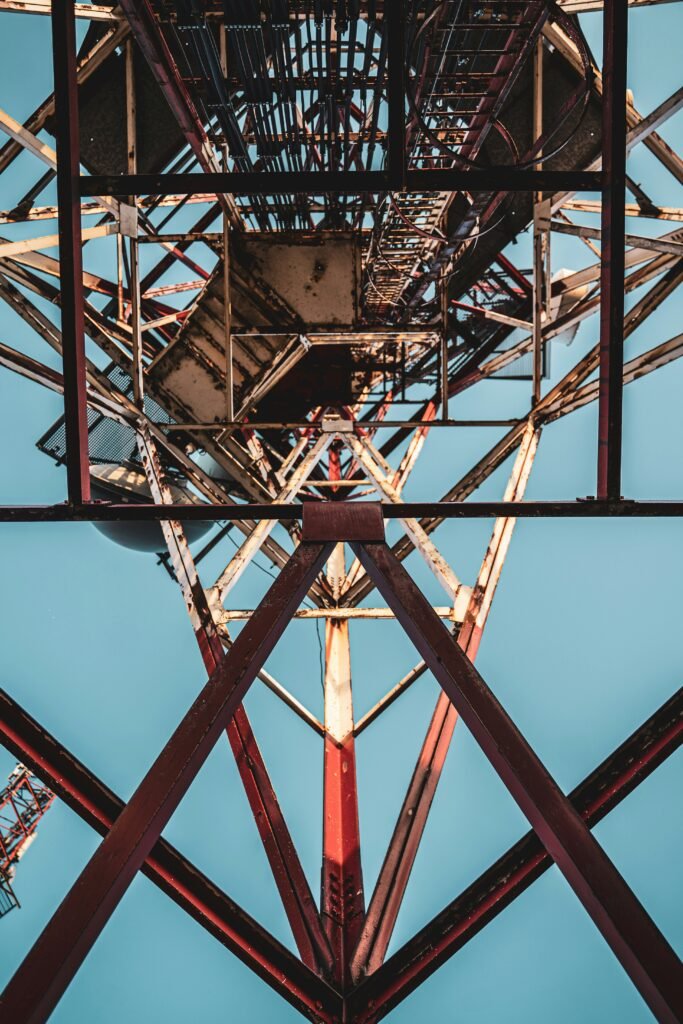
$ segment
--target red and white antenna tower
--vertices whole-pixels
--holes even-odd
[[[17,864],[35,838],[39,821],[50,807],[54,799],[54,794],[36,778],[34,774],[22,764],[18,764],[9,776],[7,784],[0,794],[0,918],[20,904],[11,884],[14,877]]]

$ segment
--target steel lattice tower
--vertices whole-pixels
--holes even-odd
[[[157,553],[178,586],[209,679],[127,804],[5,692],[0,693],[0,741],[28,766],[21,777],[34,795],[32,829],[55,793],[104,839],[9,984],[0,1003],[0,1021],[39,1023],[48,1018],[139,871],[314,1024],[376,1024],[555,863],[656,1018],[669,1024],[683,1020],[681,969],[677,956],[590,830],[677,748],[682,738],[680,690],[567,795],[563,793],[474,665],[518,518],[681,517],[683,500],[630,500],[622,494],[623,388],[683,356],[681,334],[629,357],[628,339],[676,291],[683,277],[682,209],[662,205],[627,174],[627,154],[643,145],[674,180],[683,181],[683,162],[657,131],[683,104],[681,89],[643,117],[627,89],[627,0],[123,0],[117,5],[0,2],[2,17],[18,10],[51,16],[55,92],[22,124],[0,108],[0,175],[22,154],[32,158],[36,180],[0,218],[8,226],[56,220],[57,233],[0,241],[0,298],[61,357],[61,370],[1,343],[0,366],[64,396],[64,414],[38,440],[38,448],[66,469],[64,504],[1,507],[0,518],[9,523],[88,521],[124,547]],[[468,729],[532,828],[392,956],[388,951],[449,748]],[[297,950],[291,952],[161,836],[214,746],[228,740]],[[356,757],[357,738],[427,672],[441,687],[375,886],[364,881]],[[320,739],[323,798],[321,892],[313,893],[243,701],[258,680]],[[538,447],[552,423],[594,402],[597,406],[596,493],[567,500],[524,500]],[[354,713],[350,623],[397,620],[420,659],[365,715]],[[446,476],[441,500],[406,501],[403,494],[431,435],[495,428],[497,440],[458,481]],[[264,667],[283,631],[295,617],[320,625],[324,714],[319,718]],[[439,547],[439,526],[465,517],[492,520],[476,578],[462,580]],[[491,381],[527,381],[522,411],[486,419],[456,419],[460,396]],[[553,351],[595,313],[596,341],[561,377],[552,377]],[[236,606],[235,587],[263,555],[273,567],[273,585],[257,607]],[[599,62],[590,51],[579,14],[602,11],[604,46]],[[478,500],[476,490],[507,462],[509,474],[501,500]],[[553,246],[558,235],[575,239],[580,266],[558,268]],[[419,558],[443,594],[441,605],[430,601],[414,581]],[[108,276],[90,258],[89,242],[112,237]],[[531,267],[517,265],[509,246],[528,229]],[[660,233],[627,234],[625,217],[651,220]],[[41,193],[55,180],[58,206],[40,205]],[[218,551],[225,556],[217,579],[206,568]],[[89,25],[77,48],[76,21]]]

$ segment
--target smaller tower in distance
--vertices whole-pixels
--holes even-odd
[[[0,794],[0,918],[19,905],[11,883],[14,877],[17,864],[35,838],[38,822],[49,808],[54,800],[54,794],[24,765],[18,764],[9,776],[7,784]]]

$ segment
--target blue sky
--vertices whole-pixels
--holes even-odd
[[[519,522],[478,659],[478,668],[563,788],[569,790],[679,687],[681,680],[680,632],[683,541],[680,521]],[[87,524],[0,527],[1,685],[120,795],[127,799],[204,681],[204,672],[178,591],[154,558],[118,549]],[[487,1024],[648,1022],[651,1015],[559,874],[553,868],[388,1018],[396,1024],[422,1019]],[[299,1016],[142,877],[130,889],[52,1018],[57,1024],[186,1023],[187,1019],[257,1023],[298,1021]],[[458,726],[391,948],[400,945],[527,829],[521,814],[462,726]],[[227,744],[216,748],[164,834],[289,946],[291,939]],[[671,943],[682,948],[680,753],[667,762],[596,829],[597,836]],[[426,676],[358,740],[358,759],[366,891],[371,891],[438,690]],[[98,844],[96,835],[65,807],[56,804],[17,873],[16,888],[23,907],[0,921],[0,985],[6,982]],[[624,493],[630,497],[683,497],[683,362],[677,362],[625,389]],[[321,741],[257,684],[246,704],[313,889],[317,889],[320,867]],[[6,440],[0,479],[1,503],[59,501],[64,497],[64,476],[33,445],[61,411],[59,398],[0,370],[0,424]],[[527,491],[528,498],[572,497],[595,493],[596,411],[593,404],[546,429]],[[48,20],[3,13],[0,22],[0,106],[22,121],[51,90]],[[638,109],[645,115],[679,86],[680,5],[672,4],[631,13],[630,83]],[[354,690],[358,717],[418,659],[395,623],[352,624]],[[499,437],[495,430],[433,431],[405,497],[435,500]],[[272,672],[320,716],[322,709],[318,647],[312,623],[296,623],[268,662]],[[528,384],[493,382],[456,398],[450,413],[461,418],[517,415],[528,401]],[[473,581],[487,543],[490,523],[462,522],[442,527],[434,537],[463,579]],[[680,188],[641,146],[631,158],[629,171],[662,205],[683,205]],[[654,346],[680,331],[680,299],[674,295],[628,343],[629,356]],[[5,307],[0,308],[0,340],[56,365],[45,346]],[[596,341],[597,321],[585,323],[571,348],[554,350],[553,380],[563,373]],[[24,156],[2,180],[2,208],[11,206],[40,170]],[[256,570],[235,590],[235,606],[246,607],[261,597],[270,580]],[[563,238],[554,249],[554,268],[585,258],[579,242]],[[225,546],[203,563],[204,582],[211,583],[231,553]],[[680,113],[661,130],[665,140],[683,150],[683,118]],[[435,603],[444,599],[414,556],[408,564]],[[487,481],[481,497],[501,497],[509,463]],[[89,246],[91,265],[106,265],[107,241]],[[584,19],[593,49],[599,54],[599,16]],[[523,238],[511,253],[519,265],[528,265],[528,242]],[[0,750],[0,779],[13,768],[13,758]],[[653,229],[644,221],[628,225],[637,234]]]

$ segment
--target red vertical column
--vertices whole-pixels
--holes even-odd
[[[364,919],[364,906],[357,790],[349,634],[349,620],[328,620],[326,626],[324,780],[322,892],[321,905],[324,926],[332,947],[336,980],[344,989],[350,982],[350,959],[361,932]],[[344,573],[344,546],[337,545],[328,564],[328,575],[335,591]]]
[[[90,500],[83,296],[79,175],[80,176],[78,97],[76,65],[75,17],[73,0],[54,0],[52,7],[58,209],[65,419],[67,484],[69,501],[79,504]]]
[[[604,184],[602,192],[600,334],[598,474],[597,495],[600,499],[620,500],[621,495],[622,391],[624,327],[624,302],[626,139],[626,85],[628,6],[627,0],[605,0],[603,34],[602,161]]]

